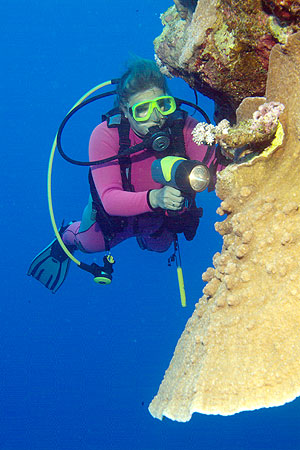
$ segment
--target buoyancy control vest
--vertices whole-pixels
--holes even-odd
[[[105,210],[96,188],[90,168],[88,177],[93,204],[93,210],[96,211],[96,219],[100,227],[104,237],[106,250],[110,250],[110,242],[118,232],[121,232],[126,226],[128,221],[127,217],[109,215]],[[195,235],[199,220],[202,215],[202,208],[197,208],[194,198],[192,201],[191,206],[187,212],[176,216],[166,216],[164,210],[159,209],[150,213],[143,213],[143,216],[156,214],[160,216],[164,215],[165,218],[162,227],[154,233],[157,237],[163,230],[166,227],[175,234],[183,232],[187,240],[192,240]],[[168,128],[170,132],[171,141],[169,146],[166,150],[154,153],[157,158],[162,158],[169,155],[182,157],[188,159],[186,152],[183,131],[187,115],[186,111],[178,109],[167,118],[164,128]],[[102,116],[102,120],[107,122],[108,128],[117,128],[119,136],[119,153],[121,153],[126,149],[130,148],[131,144],[129,137],[130,125],[128,121],[119,109],[115,108]],[[129,155],[119,159],[122,184],[124,191],[134,192],[134,188],[131,182],[131,160]],[[134,216],[134,234],[138,234],[138,219],[140,215]]]

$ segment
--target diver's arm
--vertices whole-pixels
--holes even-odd
[[[149,189],[141,192],[128,192],[123,190],[120,168],[118,161],[114,161],[103,165],[91,166],[92,174],[95,185],[104,207],[108,214],[118,216],[131,216],[153,211],[149,201]],[[106,123],[102,123],[94,130],[91,136],[89,146],[89,153],[90,161],[100,160],[118,154],[119,146],[119,137],[117,128],[107,128]]]

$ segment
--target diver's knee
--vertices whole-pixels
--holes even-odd
[[[91,195],[89,197],[88,203],[85,208],[83,212],[81,224],[79,229],[79,233],[81,233],[87,231],[96,221],[96,217],[97,211],[93,209],[93,203]]]

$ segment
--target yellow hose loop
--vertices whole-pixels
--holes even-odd
[[[62,248],[69,258],[78,265],[82,263],[72,255],[69,251],[66,246],[63,242],[58,230],[55,219],[54,214],[52,196],[52,173],[54,156],[57,145],[57,133],[56,135],[51,149],[48,166],[47,181],[47,187],[48,205],[50,216],[51,221],[54,232],[57,239]],[[100,84],[90,90],[80,98],[70,110],[69,113],[75,108],[79,105],[88,97],[95,92],[103,87],[107,86],[112,84],[110,79],[109,81]]]

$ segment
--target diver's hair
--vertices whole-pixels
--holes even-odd
[[[155,87],[160,89],[167,93],[168,91],[167,83],[165,78],[154,61],[137,57],[135,57],[128,63],[128,68],[121,78],[117,88],[117,102],[119,106],[125,106],[131,96],[151,88]]]

